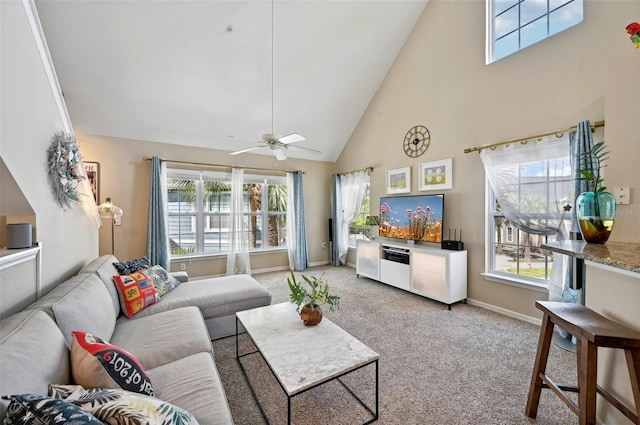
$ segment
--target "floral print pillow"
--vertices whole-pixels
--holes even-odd
[[[124,390],[99,388],[85,389],[78,385],[49,385],[49,394],[57,398],[62,398],[80,407],[105,423],[112,425],[198,425],[197,421],[190,412],[153,397]]]

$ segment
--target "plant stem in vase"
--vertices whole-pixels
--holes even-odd
[[[589,191],[581,193],[576,200],[576,216],[584,240],[590,243],[604,244],[610,236],[616,216],[616,201],[613,195],[605,191],[604,180],[601,175],[601,171],[608,154],[604,142],[599,142],[594,145],[592,149],[580,155],[579,159],[583,168],[577,170],[580,176],[577,180],[586,181]]]

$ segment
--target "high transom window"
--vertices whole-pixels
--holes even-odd
[[[583,0],[487,0],[487,38],[486,63],[488,64],[498,60],[582,22],[583,18]]]

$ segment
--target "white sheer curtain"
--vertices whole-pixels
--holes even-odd
[[[349,232],[349,226],[357,217],[361,207],[364,196],[366,192],[367,177],[368,175],[366,171],[359,171],[340,176],[341,182],[341,197],[343,210],[342,221],[340,228],[340,233],[337,237],[339,252],[339,259],[342,264],[346,263],[346,258],[348,250]]]
[[[240,274],[244,273],[251,274],[250,258],[249,253],[249,244],[247,236],[248,226],[244,212],[243,194],[244,174],[244,170],[239,168],[233,168],[232,172],[231,193],[231,204],[229,244],[229,250],[227,256],[227,275]]]
[[[294,186],[293,173],[287,172],[286,176],[287,188],[287,204],[290,208],[287,208],[286,222],[287,228],[286,233],[289,264],[289,269],[294,270],[295,266],[296,241],[295,208],[292,207],[295,205],[294,194]]]
[[[557,240],[568,239],[564,219],[570,220],[574,200],[572,174],[570,159],[569,134],[559,136],[551,136],[523,143],[517,143],[503,147],[482,150],[481,156],[490,185],[504,215],[512,225],[529,234],[555,236]],[[570,288],[566,288],[567,282],[565,278],[569,262],[567,256],[555,252],[549,290],[549,300],[559,301]]]

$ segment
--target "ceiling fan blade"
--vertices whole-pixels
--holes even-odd
[[[320,154],[323,152],[314,149],[301,146],[297,145],[287,145],[286,148],[289,149],[303,151],[311,152],[315,153]]]
[[[255,146],[253,147],[237,151],[231,152],[230,155],[235,155],[252,151],[258,149],[264,148],[264,146]]]
[[[287,159],[287,158],[282,149],[272,149],[273,152],[278,161],[282,161]]]
[[[303,137],[303,136],[297,133],[291,133],[293,134],[286,135],[279,138],[278,141],[282,143],[283,144],[287,144],[299,142],[307,140]]]

